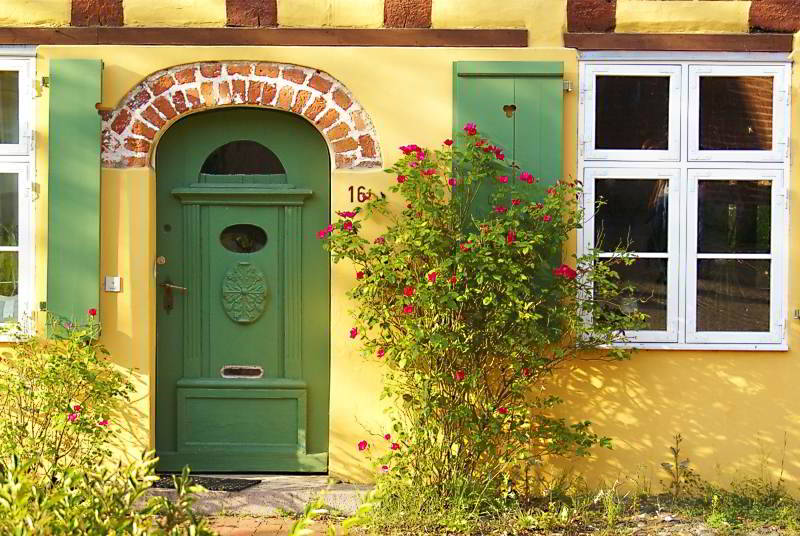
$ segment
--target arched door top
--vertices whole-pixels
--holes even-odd
[[[114,110],[103,112],[102,162],[104,167],[121,168],[147,167],[156,139],[177,119],[193,112],[231,106],[252,106],[284,110],[302,116],[316,127],[327,141],[337,169],[366,168],[382,168],[382,157],[375,129],[368,114],[347,88],[339,81],[322,71],[290,64],[236,61],[232,62],[203,62],[176,66],[150,75],[133,89]]]

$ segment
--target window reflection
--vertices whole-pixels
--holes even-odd
[[[699,149],[704,150],[772,150],[773,84],[773,78],[761,76],[701,76],[699,84]]]
[[[699,259],[697,263],[697,291],[696,326],[698,331],[743,331],[768,332],[770,328],[770,260],[712,259]]]
[[[15,71],[0,71],[0,144],[16,144],[20,143],[19,138],[19,72]]]
[[[770,253],[771,219],[771,181],[701,180],[698,184],[698,253]]]
[[[596,149],[623,150],[668,150],[669,100],[670,78],[665,76],[596,76],[596,112],[595,145]]]
[[[604,203],[597,211],[595,225],[595,243],[602,251],[612,251],[618,246],[627,246],[627,251],[638,252],[667,252],[668,228],[668,181],[664,179],[596,179],[596,198]]]

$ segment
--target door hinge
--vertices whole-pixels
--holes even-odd
[[[47,305],[46,301],[43,301],[39,302],[39,311],[47,311]]]

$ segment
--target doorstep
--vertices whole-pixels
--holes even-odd
[[[237,492],[210,491],[196,495],[193,510],[204,515],[247,515],[268,517],[280,515],[284,511],[301,513],[307,504],[323,492],[325,505],[334,511],[349,515],[354,513],[372,486],[340,483],[330,485],[328,476],[285,475],[197,475],[219,478],[229,478],[262,480],[259,484]],[[148,494],[175,498],[175,490],[164,489],[149,489]]]

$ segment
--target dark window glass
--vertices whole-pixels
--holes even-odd
[[[649,330],[666,331],[667,325],[667,258],[649,259],[638,258],[633,264],[628,266],[620,265],[614,268],[618,274],[622,285],[634,287],[634,292],[623,297],[618,305],[622,311],[627,313],[638,311],[649,315],[646,324],[642,329]]]
[[[625,150],[668,150],[669,100],[670,78],[663,76],[596,76],[596,112],[595,145],[596,149]]]
[[[744,331],[767,332],[770,327],[770,260],[712,259],[698,259],[697,264],[697,296],[696,325],[697,331]]]
[[[730,77],[714,76],[701,76],[699,84],[700,97],[699,108],[699,149],[704,150],[772,150],[773,77],[745,76]]]
[[[263,229],[257,226],[249,224],[236,224],[226,228],[221,232],[220,241],[227,250],[238,253],[252,253],[261,250],[267,244],[267,234]]]
[[[19,178],[16,173],[0,173],[0,246],[17,246],[19,230],[18,224],[19,220],[18,213],[18,182]]]
[[[0,71],[0,144],[16,144],[20,143],[19,138],[19,72],[15,71]]]
[[[626,246],[629,252],[667,252],[668,224],[668,181],[664,179],[595,179],[596,199],[604,202],[595,215],[595,243],[601,250],[612,251],[619,245]]]
[[[256,142],[247,140],[241,140],[228,143],[214,150],[205,161],[200,173],[215,175],[229,175],[282,174],[286,172],[277,156],[266,147]]]
[[[700,180],[698,184],[698,253],[770,253],[771,219],[771,181],[742,181]]]

